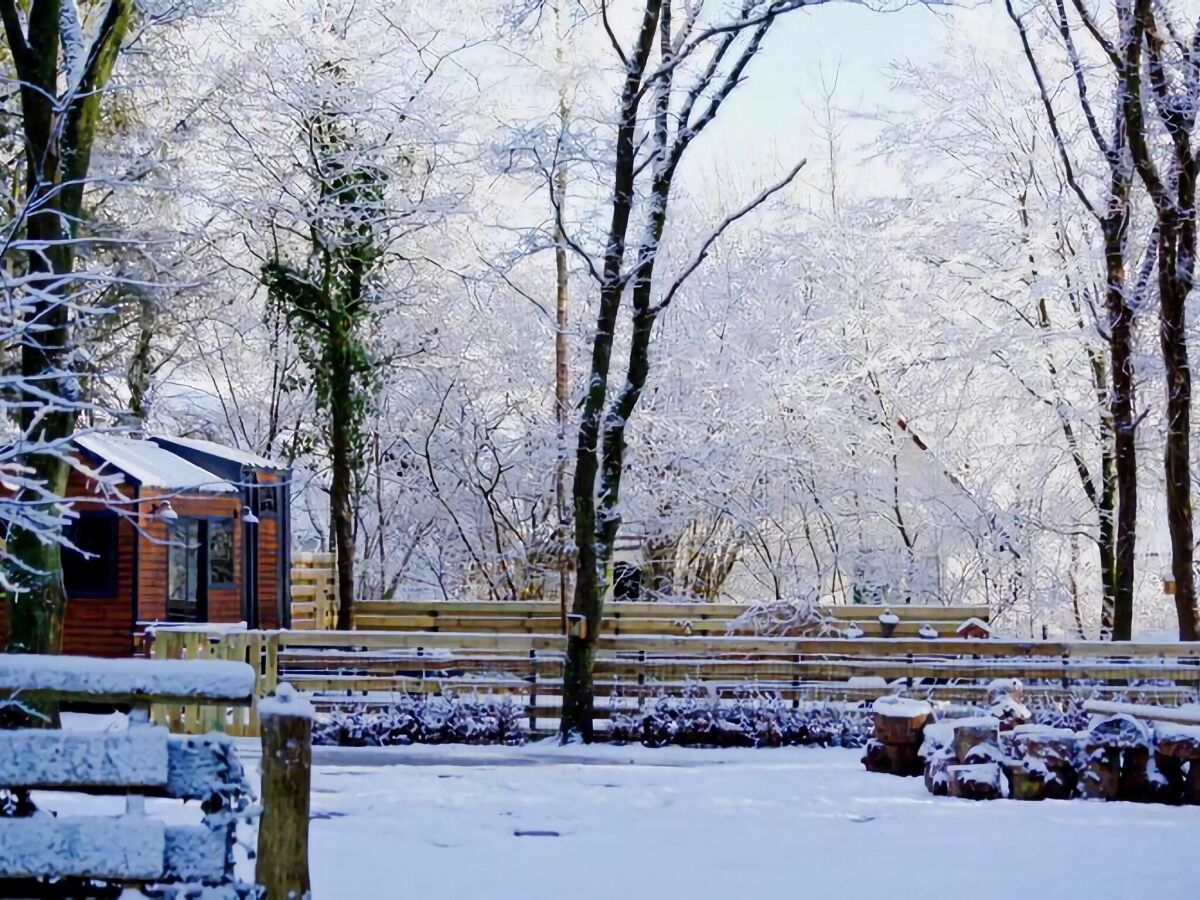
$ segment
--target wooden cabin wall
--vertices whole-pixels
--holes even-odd
[[[107,657],[128,657],[133,650],[133,616],[131,592],[136,552],[136,530],[130,518],[124,518],[118,524],[118,547],[116,591],[114,597],[72,597],[68,599],[64,627],[64,652],[68,654]],[[95,483],[73,469],[68,478],[68,496],[75,498],[99,497]],[[76,499],[73,506],[80,511],[103,510],[110,505],[101,500]],[[7,603],[0,602],[0,633],[7,634]],[[129,499],[133,494],[125,488],[120,495]]]
[[[281,627],[279,613],[280,595],[280,538],[281,524],[286,498],[281,498],[274,513],[259,514],[258,539],[258,575],[257,598],[260,628],[272,629]],[[258,482],[265,487],[276,488],[281,482],[281,476],[260,470],[256,475]]]
[[[145,534],[141,542],[141,555],[139,563],[139,621],[167,621],[166,605],[168,586],[167,566],[168,562],[167,523],[156,514],[155,507],[161,498],[169,499],[172,508],[180,518],[221,518],[234,520],[234,582],[231,587],[208,588],[207,605],[207,621],[228,623],[242,621],[240,594],[242,571],[242,530],[240,526],[240,500],[237,494],[188,495],[142,489],[141,526]]]

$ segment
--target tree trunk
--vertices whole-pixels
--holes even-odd
[[[1130,640],[1133,616],[1137,507],[1137,466],[1134,363],[1133,358],[1133,313],[1127,299],[1124,256],[1126,220],[1125,204],[1121,201],[1119,215],[1110,215],[1104,222],[1107,284],[1106,297],[1109,324],[1112,377],[1111,412],[1113,427],[1116,517],[1113,566],[1114,588],[1105,594],[1101,628],[1115,640]],[[1104,528],[1104,509],[1100,526]],[[1102,542],[1102,566],[1104,561],[1104,551]]]
[[[1193,557],[1193,536],[1190,457],[1190,419],[1191,379],[1185,328],[1185,304],[1189,286],[1177,278],[1178,256],[1188,251],[1181,224],[1172,222],[1173,240],[1168,240],[1167,228],[1160,230],[1159,256],[1160,318],[1160,341],[1164,360],[1167,391],[1167,431],[1164,458],[1164,466],[1168,521],[1172,553],[1172,570],[1180,641],[1197,641],[1197,617]]]
[[[348,391],[334,391],[331,400],[331,471],[330,504],[332,534],[337,570],[338,612],[338,630],[350,630],[353,626],[355,575],[355,546],[352,504],[353,488],[353,469],[348,429],[348,412],[345,408],[349,395]]]
[[[21,369],[25,385],[36,385],[36,391],[22,387],[21,441],[44,446],[23,455],[21,461],[53,496],[65,497],[69,468],[64,456],[75,425],[78,388],[71,375],[72,325],[69,304],[78,302],[70,276],[75,267],[74,233],[81,219],[82,201],[103,92],[111,76],[131,14],[133,0],[111,0],[91,46],[75,48],[87,55],[75,90],[66,98],[59,98],[61,25],[59,3],[36,3],[20,11],[14,0],[0,0],[0,14],[20,88],[22,127],[26,155],[28,220],[25,233],[32,247],[27,268],[34,302],[25,322],[38,323],[25,334],[21,349]],[[58,534],[44,535],[16,527],[7,539],[14,565],[7,567],[17,590],[11,600],[8,621],[7,649],[11,652],[61,653],[65,601]]]
[[[611,218],[605,252],[596,329],[593,339],[591,366],[579,424],[572,494],[577,555],[575,588],[564,673],[563,708],[559,734],[561,741],[580,739],[590,742],[593,732],[593,664],[607,585],[611,546],[602,550],[598,531],[596,489],[600,465],[598,455],[602,415],[606,400],[614,337],[624,285],[622,270],[635,187],[639,91],[658,27],[661,0],[646,0],[636,46],[627,61],[617,129]]]
[[[558,583],[562,632],[567,633],[568,599],[570,595],[570,557],[567,538],[570,526],[570,515],[567,494],[567,431],[570,413],[569,357],[568,335],[569,313],[569,292],[567,246],[562,220],[567,184],[567,174],[565,163],[559,161],[554,175],[557,200],[554,253],[556,276],[555,387],[555,416],[557,431],[557,457],[555,469],[555,504],[557,523]],[[565,92],[560,90],[559,111],[562,128],[566,128],[568,113]]]

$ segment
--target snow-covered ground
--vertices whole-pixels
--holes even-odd
[[[1000,898],[1052,896],[1062,898],[1192,898],[1200,888],[1194,862],[1200,831],[1200,809],[1076,801],[975,803],[931,797],[919,781],[865,773],[857,751],[812,749],[721,751],[630,747],[564,748],[536,745],[523,748],[413,747],[382,750],[318,748],[313,787],[311,847],[314,896],[320,900],[355,900],[379,897],[466,898],[686,898],[690,900],[787,896],[822,898]],[[253,743],[242,754],[254,768]]]
[[[1195,897],[1199,888],[1194,862],[1200,831],[1200,809],[1084,802],[975,803],[931,797],[919,781],[865,773],[857,751],[810,749],[725,751],[629,748],[565,749],[534,747],[521,749],[417,748],[362,752],[375,763],[389,757],[409,764],[385,766],[320,766],[314,781],[312,842],[316,898],[407,896],[453,898],[724,898],[798,896],[821,898],[999,898],[1053,896],[1065,898]]]

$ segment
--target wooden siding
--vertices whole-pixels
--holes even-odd
[[[180,518],[223,518],[240,522],[240,500],[237,494],[176,494],[143,489],[140,519],[143,535],[140,543],[138,617],[142,621],[167,621],[168,552],[167,539],[168,523],[155,514],[155,505],[164,497],[169,498],[172,507]],[[240,586],[242,570],[242,530],[239,524],[234,530],[234,586],[208,589],[207,621],[224,623],[241,621]]]
[[[77,597],[68,599],[64,627],[64,653],[108,657],[129,656],[133,649],[133,617],[130,591],[133,581],[136,547],[136,530],[130,518],[122,518],[118,525],[117,570],[115,597]],[[95,482],[76,471],[71,471],[68,480],[68,496],[75,498],[74,507],[81,512],[103,510],[110,506],[97,492]],[[7,634],[7,603],[0,603],[0,633]],[[121,495],[128,499],[132,508],[132,491],[124,490]]]
[[[258,575],[257,596],[259,627],[265,629],[274,629],[280,627],[279,615],[280,565],[279,561],[280,545],[279,539],[281,518],[284,513],[282,504],[278,504],[275,513],[260,513],[260,522],[258,528]],[[258,482],[267,489],[277,490],[281,480],[278,475],[259,471],[257,475]]]

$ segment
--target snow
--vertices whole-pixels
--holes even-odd
[[[0,731],[0,786],[54,785],[159,786],[166,784],[168,772],[167,730],[160,727],[142,726],[120,731],[75,733],[36,729]]]
[[[311,703],[307,698],[296,692],[289,683],[281,683],[277,686],[273,696],[259,700],[257,705],[258,717],[286,716],[310,719],[314,718],[314,711]]]
[[[890,609],[885,611],[878,616],[878,621],[882,624],[896,624],[900,621],[898,616]]]
[[[113,435],[83,434],[74,439],[76,445],[131,478],[143,487],[167,490],[200,490],[223,493],[238,492],[236,486],[189,462],[151,441]],[[102,466],[99,470],[101,474],[107,474]]]
[[[42,812],[27,818],[0,818],[0,873],[10,877],[89,875],[129,879],[146,879],[158,877],[163,873],[165,844],[164,824],[160,821],[141,817],[125,817],[118,820],[100,816],[89,816],[54,818]]]
[[[1144,896],[1149,884],[1157,900],[1195,897],[1194,838],[1200,828],[1200,807],[1070,801],[974,803],[929,795],[921,781],[866,773],[854,750],[708,750],[538,745],[515,748],[490,747],[314,748],[311,843],[313,896],[331,900],[403,895],[452,900],[561,897],[566,884],[572,900],[607,900],[620,895],[697,900],[773,896],[799,888],[805,896],[865,900],[971,896],[975,900],[1047,896],[1086,900]],[[256,742],[238,743],[248,769],[256,769]],[[1015,863],[995,877],[997,852]],[[68,795],[37,794],[38,803],[59,801]],[[167,802],[150,800],[148,811],[158,815]],[[1104,865],[1080,865],[1081,851]],[[89,803],[117,798],[78,798]]]
[[[207,440],[170,436],[152,435],[149,440],[168,449],[173,445],[195,450],[248,467],[283,471],[288,468],[285,464],[253,453],[249,451]]]
[[[990,625],[986,622],[976,617],[972,617],[963,621],[956,629],[956,634],[960,634],[967,630],[973,626],[982,629],[987,633],[990,634],[992,630]]]
[[[240,700],[253,696],[255,679],[254,670],[246,663],[217,660],[98,659],[89,657],[0,654],[0,692],[49,691],[67,694],[144,695]]]
[[[872,712],[878,714],[889,716],[914,718],[919,716],[932,714],[932,707],[928,702],[914,699],[894,696],[888,696],[877,699],[872,706]]]

